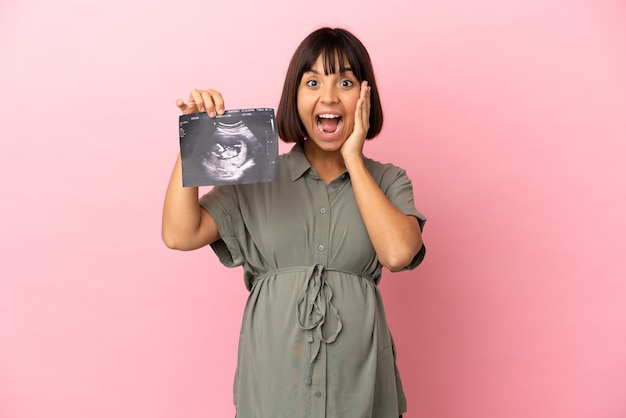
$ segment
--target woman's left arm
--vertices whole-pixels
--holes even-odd
[[[406,215],[392,204],[372,177],[365,165],[362,152],[366,134],[369,128],[370,95],[370,87],[364,81],[361,87],[361,94],[355,111],[355,124],[353,132],[342,148],[342,154],[345,166],[349,173],[357,204],[372,243],[381,264],[392,271],[399,270],[409,265],[423,245],[420,227],[418,221],[414,216]]]
[[[399,270],[409,265],[422,246],[421,232],[417,218],[403,213],[392,204],[374,180],[365,166],[362,158],[351,161],[344,161],[349,172],[357,204],[369,236],[380,262],[384,266],[393,271]]]

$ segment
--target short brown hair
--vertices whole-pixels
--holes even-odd
[[[370,57],[365,47],[359,39],[345,29],[324,27],[316,30],[306,37],[295,51],[288,68],[280,101],[276,116],[277,120],[279,136],[285,142],[302,142],[307,135],[306,130],[300,119],[297,107],[297,95],[299,84],[304,73],[310,70],[319,57],[323,56],[325,75],[337,72],[343,73],[345,69],[344,61],[347,60],[354,75],[359,82],[366,80],[371,87],[370,127],[366,135],[367,140],[373,138],[380,133],[383,123],[383,113]],[[339,57],[339,66],[335,61]]]

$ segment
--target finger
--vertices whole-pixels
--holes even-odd
[[[365,136],[366,132],[367,132],[366,119],[363,108],[364,108],[363,101],[362,99],[358,99],[357,106],[356,105],[354,126],[353,133],[359,136]]]
[[[215,113],[213,101],[210,95],[206,90],[203,90],[198,92],[200,98],[197,100],[201,100],[202,104],[203,104],[201,108],[198,110],[201,112],[206,112],[209,116],[210,117],[214,117]]]
[[[369,94],[369,85],[367,81],[363,81],[362,83],[361,81],[360,92],[360,99],[366,100]]]
[[[188,103],[190,105],[194,105],[197,112],[203,112],[205,109],[206,105],[204,102],[201,91],[197,90],[198,89],[193,89],[190,94],[190,97]]]
[[[187,107],[186,103],[182,100],[181,99],[177,99],[175,103],[178,108],[183,112]]]
[[[204,105],[204,109],[210,117],[214,117],[219,114],[220,115],[224,114],[225,110],[224,105],[224,101],[221,94],[215,90],[207,89],[208,90],[201,91],[200,94]]]
[[[182,114],[190,114],[196,112],[195,104],[191,101],[187,103],[180,99],[176,100],[176,105],[180,110]]]
[[[225,112],[224,101],[222,96],[220,92],[210,89],[208,89],[203,92],[203,97],[207,103],[211,102],[213,110],[217,113],[221,115]],[[208,112],[208,106],[207,109]]]
[[[363,81],[362,96],[363,103],[362,110],[362,121],[365,131],[369,131],[369,121],[371,106],[371,87],[367,81]]]
[[[205,105],[205,110],[210,117],[214,117],[218,114],[218,110],[215,102],[220,101],[221,95],[213,90],[206,90],[201,92],[202,99]]]

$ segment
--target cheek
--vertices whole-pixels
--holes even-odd
[[[356,108],[356,102],[352,103],[348,106],[346,106],[346,112],[345,116],[346,122],[353,123],[354,121],[355,114]]]
[[[296,100],[296,104],[299,116],[300,115],[302,115],[306,113],[309,107],[308,103],[310,100],[307,95],[307,92],[302,90],[303,89],[299,89],[297,93]]]
[[[307,123],[306,113],[303,110],[301,106],[298,106],[298,115],[299,117],[301,122],[306,125]]]
[[[346,97],[344,101],[347,114],[348,114],[353,117],[356,110],[357,103],[359,99],[360,95],[354,93]]]
[[[302,122],[306,124],[307,121],[311,118],[310,113],[311,115],[311,109],[309,105],[308,106],[306,100],[298,99],[297,105],[297,109],[299,117]]]

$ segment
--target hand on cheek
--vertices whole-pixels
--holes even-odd
[[[370,99],[370,95],[371,87],[369,86],[367,81],[362,81],[360,88],[360,95],[356,106],[354,118],[354,126],[352,132],[343,145],[341,151],[344,159],[356,156],[361,157],[364,143],[369,127],[369,117],[371,104]]]

